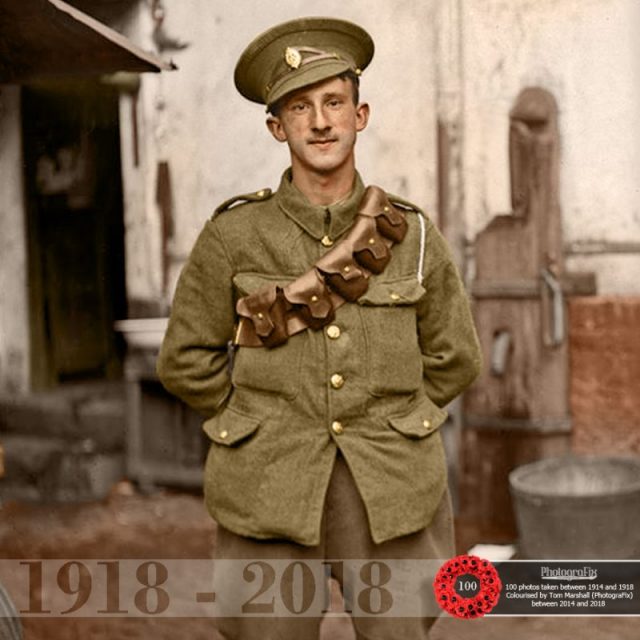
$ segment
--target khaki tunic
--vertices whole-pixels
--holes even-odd
[[[158,375],[167,389],[207,416],[204,428],[212,442],[205,468],[205,500],[212,517],[229,530],[248,537],[289,539],[305,545],[318,545],[324,499],[338,448],[343,453],[366,507],[372,538],[377,543],[427,527],[446,487],[446,465],[439,427],[447,416],[442,407],[469,385],[479,372],[480,352],[466,294],[445,242],[434,225],[416,209],[406,213],[410,229],[402,243],[392,247],[392,258],[384,273],[371,277],[368,291],[356,302],[338,308],[334,322],[320,331],[306,330],[289,338],[287,343],[274,349],[241,347],[236,351],[231,374],[228,365],[228,344],[234,334],[236,300],[270,282],[286,284],[304,273],[328,249],[325,236],[336,242],[352,225],[364,188],[358,175],[350,198],[329,207],[314,206],[292,185],[287,171],[277,192],[219,214],[206,223],[181,274],[166,335],[158,362]]]

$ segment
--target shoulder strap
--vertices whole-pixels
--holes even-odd
[[[272,195],[271,189],[267,188],[254,192],[235,196],[225,201],[215,209],[212,217],[231,209],[236,205],[251,202],[257,202],[269,199]]]
[[[388,198],[393,205],[404,210],[408,211],[412,211],[426,216],[425,212],[419,207],[413,203],[398,196],[392,194],[388,194]]]

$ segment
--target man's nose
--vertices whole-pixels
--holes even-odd
[[[322,107],[315,107],[312,112],[312,119],[311,126],[314,130],[323,131],[329,129],[331,125]]]

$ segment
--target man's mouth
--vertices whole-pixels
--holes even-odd
[[[336,139],[332,138],[328,138],[326,139],[313,139],[309,141],[309,144],[320,148],[324,148],[329,146],[333,143],[337,141]]]

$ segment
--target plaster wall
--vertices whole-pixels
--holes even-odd
[[[600,294],[640,294],[640,190],[637,183],[640,166],[640,88],[638,80],[640,53],[636,31],[640,20],[640,3],[633,0],[462,0],[462,42],[464,102],[463,129],[464,218],[467,223],[467,236],[472,239],[495,215],[510,212],[507,140],[510,110],[523,87],[539,86],[550,91],[558,102],[561,145],[560,194],[565,242],[569,249],[568,268],[576,270],[596,271]],[[610,246],[603,251],[596,246],[604,242]]]
[[[125,273],[128,299],[159,300],[163,298],[162,284],[161,227],[160,213],[155,201],[156,164],[158,160],[160,133],[158,129],[161,119],[158,115],[162,110],[154,105],[155,88],[162,80],[156,77],[149,80],[143,75],[125,77],[120,102],[121,170],[122,174],[125,237]],[[155,48],[152,38],[153,24],[147,3],[139,3],[129,15],[129,20],[123,25],[122,33],[142,48],[153,52]]]
[[[10,396],[26,392],[29,382],[29,337],[26,230],[25,226],[20,111],[20,90],[17,86],[0,85],[0,394]]]

